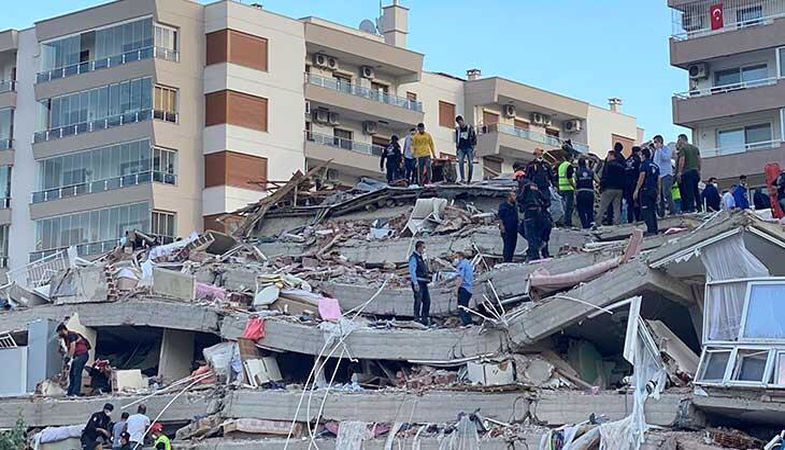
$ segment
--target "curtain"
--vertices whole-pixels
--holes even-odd
[[[740,278],[765,277],[770,275],[765,265],[746,249],[742,234],[738,234],[710,245],[703,249],[701,253],[701,259],[706,271],[707,281],[715,281]],[[747,284],[742,282],[708,286],[706,312],[709,316],[708,331],[708,340],[716,340],[732,341],[737,339],[741,322],[745,293]]]

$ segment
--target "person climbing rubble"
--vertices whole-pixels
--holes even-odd
[[[65,324],[61,323],[56,329],[57,336],[62,339],[66,347],[66,356],[68,367],[68,378],[69,382],[67,394],[70,397],[76,397],[81,395],[82,373],[89,358],[89,351],[91,348],[89,341],[79,333],[69,330]]]
[[[157,450],[171,450],[171,442],[169,438],[163,432],[163,428],[162,424],[156,422],[152,426],[150,432],[154,440],[153,447]]]
[[[144,437],[146,429],[150,424],[150,420],[146,415],[146,407],[143,403],[137,406],[137,413],[130,416],[126,422],[126,430],[130,436],[129,440],[132,448],[141,447],[144,443]]]
[[[429,270],[424,258],[425,244],[423,241],[417,241],[414,250],[409,259],[408,267],[411,280],[414,298],[413,316],[415,321],[422,323],[423,325],[430,326],[430,294],[428,288],[428,284],[430,280],[430,275]]]
[[[459,316],[464,327],[473,323],[470,313],[464,308],[468,308],[473,292],[474,280],[473,271],[474,269],[471,263],[466,257],[465,252],[457,251],[454,256],[453,263],[458,274],[455,281],[455,285],[457,290],[457,303],[459,307]]]

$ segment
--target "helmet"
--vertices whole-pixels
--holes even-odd
[[[163,428],[162,424],[157,422],[153,424],[151,428],[151,432],[158,433],[162,432]]]

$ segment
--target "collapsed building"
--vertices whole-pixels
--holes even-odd
[[[210,449],[271,448],[543,448],[758,448],[780,431],[785,412],[780,389],[785,388],[785,312],[776,305],[785,289],[785,231],[782,225],[743,211],[668,217],[660,221],[660,235],[644,238],[637,226],[625,225],[585,230],[554,228],[550,243],[553,258],[531,263],[501,263],[502,245],[494,213],[512,186],[512,180],[491,180],[469,186],[437,185],[420,188],[397,188],[362,182],[352,190],[316,189],[315,170],[277,186],[269,197],[222,219],[227,231],[192,235],[163,246],[141,233],[130,233],[121,246],[89,262],[66,250],[11,272],[2,292],[6,307],[0,315],[0,364],[7,368],[0,387],[0,428],[12,428],[19,420],[42,449],[77,448],[80,426],[108,400],[124,411],[145,402],[152,419],[163,423],[176,448]],[[109,385],[105,393],[84,375],[86,396],[74,400],[64,397],[63,358],[53,329],[63,321],[92,341],[91,359],[107,360]],[[412,295],[405,266],[416,240],[424,240],[433,273],[431,313],[436,325],[430,328],[412,321]],[[460,326],[450,258],[457,250],[471,255],[477,284],[469,307],[476,324]],[[70,427],[75,437],[47,443],[47,431]],[[515,254],[522,260],[527,243],[521,239]]]

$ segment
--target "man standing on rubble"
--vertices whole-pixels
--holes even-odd
[[[696,211],[701,212],[699,185],[701,164],[700,152],[696,146],[689,144],[687,136],[681,133],[678,137],[676,147],[678,152],[677,159],[677,178],[681,186],[682,200],[682,210],[686,213],[692,213]]]
[[[611,208],[612,219],[611,223],[617,226],[620,222],[622,209],[621,205],[624,192],[626,188],[626,176],[625,167],[619,153],[615,151],[610,151],[607,156],[602,171],[600,182],[600,208],[597,215],[601,223],[609,207]]]
[[[435,148],[433,140],[430,134],[426,132],[424,123],[417,124],[417,132],[412,138],[412,153],[417,161],[418,182],[421,186],[430,183],[431,171],[431,158],[435,158]]]
[[[121,420],[115,423],[112,427],[112,449],[120,449],[123,445],[122,440],[122,436],[126,431],[126,426],[127,420],[129,416],[128,412],[124,411],[121,415]]]
[[[61,323],[56,329],[57,334],[64,342],[67,350],[66,357],[70,360],[69,377],[69,383],[67,395],[71,397],[81,395],[82,373],[89,358],[89,351],[91,346],[88,340],[79,333],[68,330],[65,324]]]
[[[126,429],[130,436],[131,447],[134,448],[138,445],[140,449],[144,443],[144,436],[147,429],[150,425],[151,421],[146,415],[146,405],[140,404],[137,408],[137,413],[130,416],[126,422]]]
[[[546,201],[537,184],[529,179],[518,196],[517,201],[524,214],[524,231],[528,246],[527,251],[526,262],[540,259],[540,250],[543,244],[542,239],[544,228],[544,211],[547,211]]]
[[[721,196],[717,186],[717,180],[715,177],[711,177],[705,187],[701,195],[701,203],[706,203],[707,212],[715,212],[720,211]]]
[[[664,140],[661,135],[657,135],[653,138],[654,154],[654,162],[660,169],[660,175],[662,183],[662,189],[658,197],[659,213],[660,217],[664,217],[666,209],[672,216],[674,213],[674,208],[672,194],[673,177],[671,161],[672,155],[671,148],[664,144]]]
[[[642,149],[643,159],[640,166],[640,171],[638,179],[633,195],[633,199],[639,203],[641,208],[641,214],[647,226],[647,235],[656,235],[658,231],[657,214],[657,201],[662,185],[659,167],[652,160],[651,149],[647,147]]]
[[[473,174],[473,162],[474,148],[476,145],[477,139],[475,129],[470,125],[465,123],[464,119],[461,115],[457,115],[455,120],[457,124],[455,133],[456,153],[458,159],[460,182],[464,182],[471,183]],[[464,160],[467,160],[468,168],[467,177],[464,177]]]
[[[512,262],[517,244],[518,228],[519,219],[516,203],[516,192],[512,191],[508,193],[507,200],[499,205],[498,216],[500,220],[500,229],[503,242],[503,262]]]
[[[466,326],[474,323],[469,312],[464,308],[468,308],[470,300],[473,294],[473,267],[471,263],[463,252],[457,251],[453,263],[458,274],[456,279],[457,297],[457,303],[459,307],[459,316],[463,325]]]
[[[542,148],[535,148],[534,153],[535,159],[528,163],[525,171],[527,179],[536,184],[541,196],[545,202],[546,210],[550,205],[551,200],[550,189],[552,182],[553,172],[549,163],[545,161],[543,156],[544,152]]]
[[[411,128],[404,139],[403,145],[404,167],[404,177],[408,184],[414,184],[416,181],[416,160],[412,153],[412,138],[416,132],[416,128]]]
[[[101,411],[92,414],[81,434],[81,444],[83,450],[93,450],[97,447],[102,447],[104,443],[110,443],[112,438],[110,431],[111,414],[115,406],[110,403],[106,403]]]
[[[626,159],[625,164],[626,183],[624,189],[624,199],[627,205],[627,223],[633,223],[641,220],[641,206],[634,198],[633,194],[639,177],[641,161],[641,148],[637,146],[632,146],[630,157]],[[618,157],[622,154],[623,146],[620,142],[615,143],[615,151]],[[618,222],[613,223],[618,225]]]
[[[576,174],[576,201],[578,213],[581,223],[583,229],[591,228],[594,222],[594,217],[593,212],[595,195],[594,186],[594,173],[592,169],[588,167],[587,161],[585,157],[581,156],[578,160],[578,168]]]
[[[386,164],[386,175],[387,183],[390,184],[399,178],[399,172],[402,161],[402,154],[397,135],[392,135],[389,143],[382,152],[380,162],[380,169],[385,171],[385,162]]]
[[[414,320],[427,326],[431,323],[429,315],[430,305],[430,296],[428,288],[428,284],[430,281],[430,273],[423,256],[425,248],[424,241],[418,240],[415,244],[415,248],[409,259],[408,267],[411,280],[414,297],[414,303],[413,314]]]
[[[739,178],[739,182],[732,191],[733,196],[735,205],[736,208],[745,209],[749,209],[750,205],[749,202],[747,184],[747,179],[746,175],[741,175]]]
[[[558,189],[564,203],[564,218],[563,222],[566,227],[572,227],[572,218],[575,199],[575,173],[573,165],[574,154],[568,149],[565,153],[565,160],[558,165]]]

